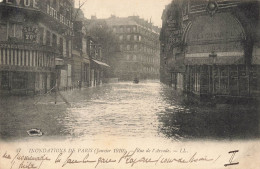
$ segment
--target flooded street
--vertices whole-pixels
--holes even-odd
[[[2,140],[30,138],[27,132],[30,129],[40,129],[43,134],[42,139],[56,138],[77,139],[89,139],[96,138],[100,135],[111,136],[122,138],[134,137],[135,138],[159,138],[175,140],[204,139],[236,139],[253,138],[258,137],[259,132],[257,107],[254,105],[228,105],[224,104],[214,105],[208,105],[205,103],[194,103],[177,91],[156,81],[150,81],[137,84],[129,82],[124,82],[112,84],[108,84],[98,87],[62,92],[62,95],[67,99],[71,106],[64,103],[59,96],[56,106],[54,103],[54,95],[17,97],[13,96],[9,97],[1,97],[0,119],[0,133]]]

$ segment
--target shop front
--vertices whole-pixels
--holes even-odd
[[[20,94],[28,94],[33,93],[46,92],[54,85],[55,81],[55,65],[54,56],[55,54],[47,50],[42,49],[37,45],[24,45],[14,44],[6,42],[2,42],[0,46],[0,89],[1,93]]]
[[[246,36],[245,32],[240,22],[233,16],[229,13],[217,13],[213,16],[207,15],[197,16],[193,21],[190,27],[186,33],[185,40],[187,44],[187,51],[185,55],[186,75],[186,87],[187,91],[199,95],[222,96],[247,97],[255,96],[256,89],[257,87],[255,83],[256,79],[256,66],[246,64],[246,60],[247,54],[243,45],[243,41],[245,40]]]
[[[103,83],[103,73],[104,69],[106,69],[110,67],[110,66],[103,62],[98,60],[92,59],[91,60],[91,65],[90,63],[91,68],[90,68],[91,70],[90,75],[91,73],[90,78],[90,83],[93,88],[93,86],[102,85]]]

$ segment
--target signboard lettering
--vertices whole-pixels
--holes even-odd
[[[54,18],[58,20],[63,24],[70,27],[71,28],[73,28],[73,23],[68,19],[62,15],[57,13],[59,12],[58,11],[48,5],[47,6],[47,14],[48,14]]]
[[[3,1],[7,4],[9,4],[19,6],[26,7],[30,7],[38,9],[38,0],[7,0]]]
[[[225,32],[210,32],[204,33],[204,32],[199,34],[193,35],[193,39],[195,40],[210,39],[222,39],[226,37],[237,37],[237,33],[236,35],[233,31],[227,31]]]
[[[36,27],[31,27],[27,26],[23,28],[24,36],[24,40],[27,42],[35,42],[37,39],[38,28]]]
[[[188,46],[188,52],[195,53],[193,52],[198,53],[202,53],[215,51],[216,52],[236,51],[241,51],[243,49],[240,43],[238,42],[232,42],[234,43],[224,44],[226,43],[222,44],[212,44],[202,45],[198,45]]]

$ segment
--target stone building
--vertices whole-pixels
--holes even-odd
[[[107,71],[107,67],[108,68],[111,66],[106,63],[105,63],[102,52],[102,47],[98,41],[99,40],[97,40],[90,36],[88,36],[87,41],[87,48],[88,54],[90,57],[91,64],[90,65],[90,86],[94,87],[92,86],[102,85],[104,77],[104,71]]]
[[[259,97],[259,32],[259,1],[228,1],[212,0],[208,1],[204,0],[197,1],[187,0],[182,1],[174,1],[166,7],[162,15],[163,25],[160,36],[161,46],[161,70],[160,68],[161,81],[165,83],[190,93],[200,96],[210,97],[214,96],[233,97]]]
[[[150,22],[146,21],[142,19],[137,16],[130,16],[125,18],[121,18],[112,16],[106,20],[107,24],[112,27],[113,31],[118,37],[119,41],[120,52],[116,54],[119,62],[114,64],[116,74],[118,74],[119,78],[123,80],[131,80],[137,77],[141,79],[159,79],[159,28],[155,26]]]
[[[112,16],[106,19],[98,19],[93,16],[89,22],[93,24],[100,24],[101,26],[105,23],[111,30],[112,28],[112,33],[116,36],[117,40],[116,44],[113,46],[118,46],[113,55],[114,57],[108,58],[108,62],[111,67],[114,77],[117,77],[121,80],[132,80],[136,77],[143,79],[154,79],[159,78],[159,28],[155,26],[150,22],[146,21],[142,19],[137,16],[121,17]]]
[[[63,88],[71,86],[71,65],[66,60],[71,57],[71,37],[73,29],[72,16],[72,12],[74,5],[74,0],[44,0],[46,1],[36,0],[19,1],[11,0],[4,0],[0,2],[0,93],[31,93],[46,92],[54,87],[57,82],[57,88]]]
[[[76,21],[74,21],[74,34],[72,44],[72,56],[71,60],[72,66],[72,79],[73,87],[85,87],[90,86],[90,59],[89,54],[87,50],[88,49],[87,45],[88,38],[86,30],[84,24],[83,25],[84,16],[85,15],[81,14],[81,16],[79,17],[75,15],[75,17],[77,17]],[[76,13],[84,13],[81,10],[77,9],[73,10],[78,12]]]

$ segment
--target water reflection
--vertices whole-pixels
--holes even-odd
[[[259,137],[259,113],[258,104],[255,102],[249,103],[245,103],[241,102],[236,104],[226,104],[220,103],[218,104],[210,102],[199,102],[193,98],[185,96],[180,96],[177,91],[164,88],[163,95],[165,97],[164,99],[169,101],[171,106],[167,108],[159,113],[158,118],[161,123],[160,130],[163,133],[168,137],[173,137],[180,136],[185,139],[215,139],[219,140],[224,139],[246,139],[255,138]]]
[[[213,106],[202,103],[195,104],[181,93],[157,82],[142,82],[138,84],[128,83],[121,83],[105,85],[100,87],[64,92],[63,94],[73,106],[69,107],[61,100],[55,105],[53,96],[17,97],[2,97],[0,103],[0,113],[1,117],[0,122],[0,135],[2,139],[11,139],[28,138],[26,131],[33,128],[40,129],[43,133],[43,138],[62,137],[76,139],[91,139],[99,135],[113,136],[123,138],[133,137],[144,138],[162,138],[175,140],[198,139],[202,138],[217,139],[234,139],[253,138],[258,137],[259,131],[259,118],[256,105],[228,105],[222,104]]]

